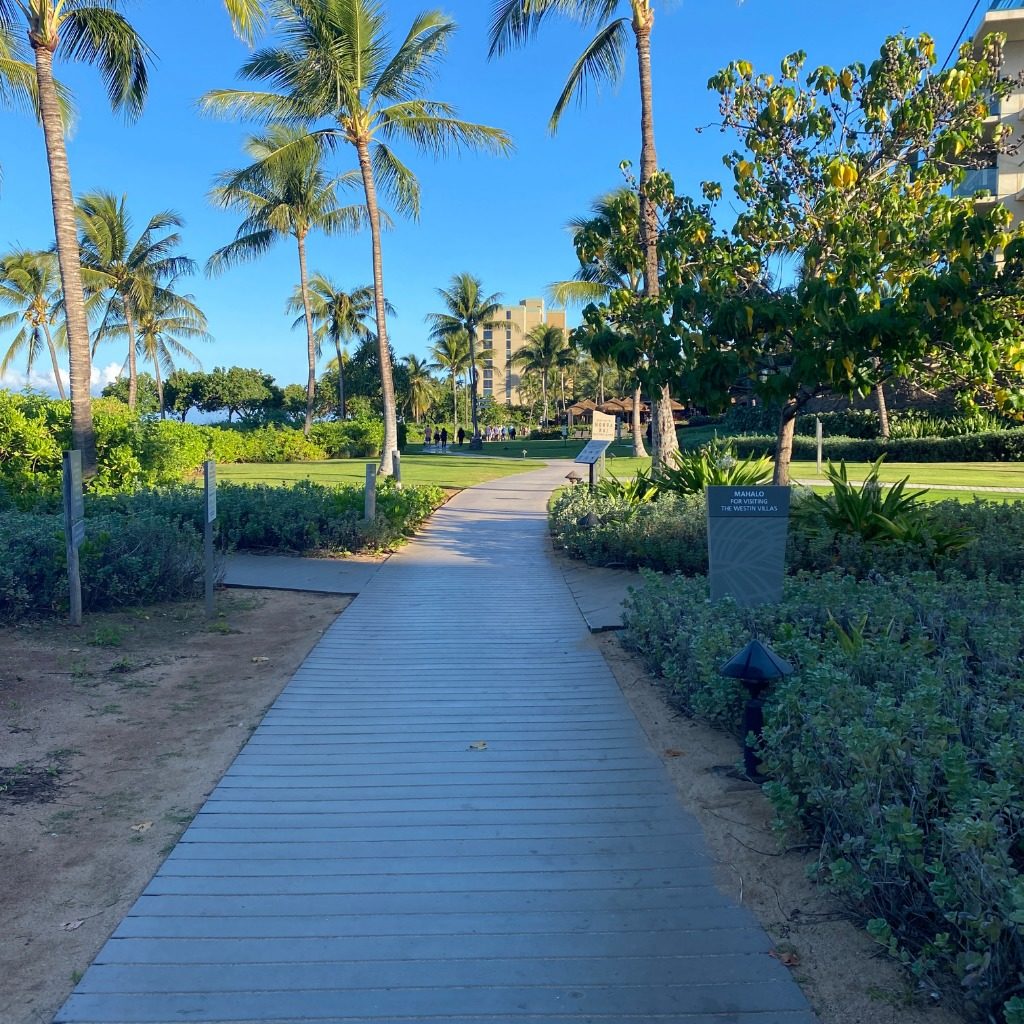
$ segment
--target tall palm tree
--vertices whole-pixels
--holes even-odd
[[[500,292],[485,296],[481,280],[468,273],[461,273],[453,276],[447,288],[436,289],[446,308],[445,312],[428,314],[426,319],[431,328],[430,337],[435,340],[464,332],[468,338],[470,371],[470,402],[472,433],[471,448],[482,448],[482,440],[479,432],[477,404],[477,330],[493,325],[495,316],[501,307],[501,297]]]
[[[607,299],[612,292],[624,289],[636,295],[641,291],[643,280],[643,254],[630,243],[636,235],[640,208],[636,194],[628,188],[620,188],[597,199],[591,206],[590,216],[574,218],[568,223],[582,264],[572,280],[554,283],[550,288],[551,297],[561,305],[582,305]],[[641,429],[641,388],[639,382],[634,380],[631,428],[634,458],[647,456]]]
[[[562,328],[541,324],[532,329],[526,336],[527,342],[512,358],[512,363],[518,365],[522,368],[524,375],[536,376],[541,384],[543,408],[543,420],[546,425],[548,418],[548,392],[553,380],[554,373],[563,363],[568,347]]]
[[[264,135],[250,137],[244,149],[254,162],[246,168],[225,172],[219,176],[219,184],[211,193],[211,200],[220,207],[242,211],[246,215],[232,242],[216,251],[207,263],[207,274],[221,273],[232,264],[261,257],[279,238],[290,236],[296,240],[299,266],[299,285],[306,328],[307,354],[307,397],[304,432],[308,435],[312,422],[315,399],[316,369],[316,344],[308,284],[306,239],[315,229],[329,235],[359,228],[365,219],[361,206],[338,206],[337,189],[340,179],[329,179],[324,170],[320,148],[300,129],[279,124],[270,126]]]
[[[373,338],[373,330],[369,325],[374,309],[373,286],[364,285],[347,292],[325,275],[316,272],[308,282],[308,299],[313,323],[317,359],[321,355],[323,343],[329,339],[335,344],[335,360],[338,371],[338,418],[343,421],[346,417],[344,382],[345,345],[350,340],[367,340]],[[297,287],[289,302],[289,312],[304,310],[301,287]],[[293,324],[293,330],[305,320],[301,315]],[[394,315],[394,308],[386,301],[387,313]]]
[[[397,449],[397,413],[387,331],[378,186],[389,198],[398,212],[418,217],[421,189],[414,175],[390,146],[403,139],[421,152],[438,157],[463,148],[507,152],[512,148],[510,139],[502,130],[461,120],[449,104],[423,97],[422,91],[435,77],[457,25],[441,12],[427,11],[416,16],[400,45],[392,52],[382,0],[275,0],[269,7],[281,30],[281,45],[256,52],[240,70],[243,78],[270,82],[280,93],[220,89],[206,95],[204,106],[219,113],[299,121],[310,125],[327,118],[334,123],[314,135],[328,146],[351,145],[357,156],[371,232],[375,307],[385,426],[380,473],[391,474],[393,451]]]
[[[459,421],[457,393],[459,377],[468,371],[470,364],[470,350],[468,334],[464,332],[450,334],[440,339],[431,347],[431,355],[437,367],[448,372],[453,390],[453,425],[458,425]]]
[[[409,392],[408,399],[410,409],[417,424],[430,408],[434,401],[436,382],[431,372],[437,368],[434,364],[411,353],[402,359],[408,373]]]
[[[265,0],[223,0],[237,34],[245,41],[251,43],[265,24],[266,19]]]
[[[195,302],[193,296],[177,294],[174,290],[175,280],[170,280],[164,287],[154,288],[145,293],[135,306],[135,323],[130,333],[124,306],[115,307],[113,320],[101,328],[104,334],[134,338],[138,352],[152,364],[157,391],[160,417],[165,413],[163,380],[177,369],[175,359],[184,358],[200,369],[200,360],[185,344],[186,340],[212,341],[205,315]]]
[[[184,225],[181,216],[170,210],[161,211],[150,218],[143,232],[133,241],[133,223],[127,208],[127,197],[98,191],[83,196],[78,200],[77,213],[80,234],[79,247],[85,282],[90,291],[108,295],[104,321],[116,310],[123,317],[127,338],[127,364],[129,377],[128,406],[134,411],[137,403],[136,329],[136,312],[154,290],[160,291],[162,281],[195,272],[195,262],[173,252],[181,243],[180,233],[170,230]]]
[[[644,255],[643,270],[643,295],[650,299],[660,294],[657,210],[648,195],[648,185],[657,170],[651,61],[651,37],[655,17],[653,0],[495,0],[490,29],[490,57],[498,56],[515,46],[523,45],[534,36],[547,16],[557,13],[597,31],[571,69],[549,120],[549,128],[554,131],[571,100],[585,101],[588,84],[617,84],[623,75],[630,34],[636,51],[641,103],[641,139],[639,184],[640,212],[639,230]],[[657,400],[657,457],[664,459],[678,448],[669,389],[666,385]]]
[[[55,57],[97,65],[112,107],[134,116],[141,112],[147,92],[149,49],[117,9],[119,0],[0,0],[0,35],[10,39],[18,29],[26,33],[34,56],[36,95],[48,162],[52,206],[68,336],[72,411],[72,444],[82,452],[83,474],[89,477],[95,473],[96,459],[90,397],[91,375],[90,341],[76,231],[75,208],[65,142],[67,106],[54,79],[53,68]]]
[[[0,329],[12,329],[21,324],[10,346],[0,362],[0,375],[7,371],[11,363],[23,350],[26,355],[26,373],[31,374],[35,361],[40,357],[44,343],[49,352],[58,394],[62,400],[66,398],[61,369],[58,361],[55,341],[51,329],[57,322],[61,305],[59,274],[56,256],[51,252],[16,250],[0,259],[0,303],[14,307],[14,311],[0,316]]]

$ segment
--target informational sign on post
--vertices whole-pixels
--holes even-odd
[[[376,475],[377,467],[375,463],[367,463],[365,467],[364,515],[365,521],[372,523],[376,517]]]
[[[603,441],[612,442],[615,438],[615,433],[616,417],[601,413],[595,410],[593,413],[593,418],[592,441]]]
[[[204,534],[205,584],[205,611],[207,619],[212,619],[215,612],[214,600],[215,570],[213,539],[214,522],[217,516],[216,485],[216,463],[212,460],[206,460],[204,464],[204,495],[205,501]]]
[[[78,626],[82,625],[82,607],[80,571],[78,549],[85,537],[81,452],[77,450],[63,452],[63,498],[69,589],[69,617],[72,625]]]
[[[742,607],[779,602],[782,597],[791,488],[784,486],[754,485],[745,487],[711,486],[707,488],[708,538],[710,595],[713,602],[729,595]]]

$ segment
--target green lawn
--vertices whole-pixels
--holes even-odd
[[[968,489],[972,486],[1003,487],[1024,487],[1024,463],[1001,463],[978,462],[974,463],[903,463],[881,464],[880,480],[893,482],[909,475],[911,484],[921,486],[936,484],[956,485]],[[794,479],[801,480],[819,479],[814,461],[793,461],[791,473]],[[862,480],[870,470],[869,463],[847,463],[847,472],[851,479]]]
[[[425,455],[409,454],[402,457],[402,479],[407,484],[429,484],[455,490],[504,476],[525,472],[542,467],[543,463],[527,460],[501,460],[449,455]],[[251,464],[217,465],[218,480],[235,483],[289,484],[303,480],[324,484],[363,484],[365,480],[365,465],[372,459],[353,459],[281,464]]]

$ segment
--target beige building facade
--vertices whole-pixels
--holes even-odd
[[[567,331],[565,310],[547,310],[543,298],[529,298],[520,301],[518,305],[501,307],[495,315],[493,326],[482,330],[480,341],[482,349],[493,349],[492,357],[484,361],[482,372],[478,379],[478,394],[484,398],[492,398],[498,405],[519,405],[524,402],[519,390],[521,377],[520,368],[514,365],[512,360],[527,342],[527,336],[532,329],[540,325],[554,326]]]
[[[970,196],[984,190],[990,194],[982,203],[1003,203],[1013,216],[1015,224],[1024,217],[1024,150],[1014,153],[997,153],[989,166],[969,169],[958,193]],[[987,35],[1000,32],[1006,36],[1003,76],[1016,78],[1024,69],[1024,0],[988,0],[988,8],[973,35],[974,44],[980,44]],[[1017,90],[1000,102],[994,101],[987,122],[993,131],[1000,124],[1012,133],[1010,138],[1019,138],[1024,131],[1024,91]]]

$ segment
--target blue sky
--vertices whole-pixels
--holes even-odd
[[[518,146],[511,159],[461,154],[440,163],[406,152],[423,186],[423,211],[419,223],[401,222],[384,237],[385,288],[398,314],[389,327],[397,355],[427,353],[424,315],[439,308],[436,292],[455,272],[470,271],[509,302],[541,294],[551,281],[571,276],[576,262],[565,222],[587,210],[594,197],[621,183],[620,161],[639,161],[638,96],[633,65],[619,89],[591,95],[585,108],[568,111],[557,136],[547,134],[547,117],[572,62],[589,38],[576,25],[552,22],[533,45],[490,63],[485,59],[489,0],[453,0],[443,7],[461,26],[431,96],[455,104],[462,117],[505,128]],[[138,229],[157,210],[173,208],[185,217],[183,251],[202,264],[213,250],[233,238],[236,215],[210,208],[205,197],[216,172],[243,164],[241,145],[251,126],[199,116],[196,101],[207,89],[230,86],[248,51],[232,35],[220,0],[138,0],[125,10],[157,55],[145,114],[128,125],[111,114],[93,70],[66,65],[58,72],[75,93],[81,115],[68,151],[75,194],[98,188],[126,194]],[[701,180],[722,176],[721,157],[734,143],[713,126],[717,108],[706,79],[730,60],[743,58],[774,72],[783,54],[805,48],[811,65],[873,59],[885,35],[902,30],[931,33],[944,57],[972,6],[965,0],[876,0],[826,5],[810,0],[663,0],[658,4],[653,43],[656,129],[660,164],[674,175],[678,190],[696,192]],[[283,307],[298,275],[294,243],[285,239],[267,257],[210,281],[199,275],[186,285],[207,314],[215,343],[197,348],[205,368],[233,364],[262,367],[283,384],[304,379],[304,343]],[[42,134],[25,114],[1,110],[3,184],[0,193],[0,247],[47,247],[53,236]],[[371,281],[369,236],[310,240],[309,265],[352,287]],[[392,32],[399,35],[428,0],[390,0]],[[124,357],[113,344],[102,346],[95,359],[101,376]],[[14,373],[4,383],[16,388],[26,381]],[[335,169],[351,167],[342,149]]]

